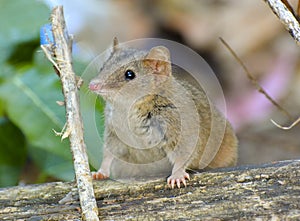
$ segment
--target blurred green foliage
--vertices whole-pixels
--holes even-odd
[[[65,123],[65,111],[64,107],[58,106],[55,101],[63,100],[59,78],[54,72],[53,67],[47,60],[39,47],[39,31],[41,26],[49,22],[50,11],[45,5],[38,1],[33,0],[29,1],[21,0],[16,1],[6,0],[1,0],[0,5],[0,25],[1,29],[0,36],[0,141],[0,187],[18,184],[21,173],[30,173],[30,171],[24,171],[24,166],[28,161],[33,162],[40,172],[39,182],[45,181],[47,177],[52,177],[63,180],[70,180],[74,178],[72,159],[67,139],[61,142],[60,137],[54,135],[53,129],[60,132]],[[98,145],[94,144],[90,155],[95,156],[100,154]],[[91,158],[96,166],[100,164],[98,157]]]

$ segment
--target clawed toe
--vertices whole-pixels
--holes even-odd
[[[178,188],[182,187],[181,186],[181,182],[186,188],[187,184],[186,179],[190,180],[190,178],[189,174],[184,171],[182,172],[178,172],[174,174],[171,175],[167,180],[168,185],[173,189],[174,189],[175,185],[175,183]]]
[[[100,172],[92,172],[92,178],[95,180],[99,180],[106,179],[109,177],[104,174]]]

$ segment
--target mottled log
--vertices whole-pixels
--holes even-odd
[[[148,182],[127,182],[123,183],[111,180],[95,181],[94,188],[101,220],[230,220],[251,220],[255,219],[264,220],[300,220],[300,160],[291,160],[255,166],[247,166],[214,170],[193,174],[186,188],[176,189],[169,189],[165,180],[159,179]],[[20,186],[0,189],[0,220],[80,220],[80,207],[76,185],[71,182],[59,182],[36,185]]]

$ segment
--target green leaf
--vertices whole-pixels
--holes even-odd
[[[29,41],[17,43],[14,47],[14,49],[10,55],[7,59],[7,62],[12,65],[17,66],[21,66],[24,64],[33,62],[34,55],[37,49],[40,45],[39,43],[39,39],[35,39]]]
[[[29,146],[28,150],[31,157],[42,172],[42,174],[46,174],[49,176],[51,176],[61,180],[69,181],[74,179],[74,173],[73,164],[68,161],[64,158],[56,154],[54,154],[50,152],[40,148],[39,147]],[[40,183],[44,180],[39,180]],[[46,175],[45,178],[47,177]]]
[[[42,1],[30,0],[20,0],[16,1],[6,0],[1,0],[0,5],[0,13],[1,17],[0,22],[1,30],[0,38],[0,42],[6,41],[7,42],[16,42],[33,39],[38,35],[39,31],[39,27],[44,24],[49,22],[50,11],[47,7]]]
[[[84,82],[80,89],[80,99],[81,113],[84,125],[84,135],[89,161],[92,167],[99,169],[103,157],[103,145],[104,123],[104,110],[105,104],[104,100],[88,89],[88,85],[91,80],[95,77],[99,70],[99,57],[87,65],[85,65],[81,72],[77,70],[77,74],[80,75]]]
[[[73,173],[72,166],[72,159],[67,139],[61,142],[60,137],[54,135],[53,129],[60,132],[65,123],[65,108],[56,104],[56,101],[63,100],[59,79],[54,72],[52,67],[43,56],[41,53],[36,55],[36,66],[28,65],[15,70],[15,74],[5,78],[0,85],[0,103],[4,103],[5,112],[11,121],[21,129],[29,143],[37,151],[43,152],[39,157],[35,156],[34,160],[40,159],[44,159],[39,162],[40,167],[45,169],[44,173],[55,174],[57,167],[64,173],[57,174],[57,178],[65,180],[69,179]],[[56,166],[56,169],[50,169]],[[48,156],[43,157],[44,154]]]
[[[69,155],[69,151],[66,151],[66,146],[61,142],[59,137],[55,137],[53,130],[60,131],[64,124],[64,108],[59,106],[54,102],[57,100],[63,100],[59,90],[55,88],[57,77],[54,75],[40,75],[35,68],[30,68],[26,70],[20,70],[19,74],[13,77],[0,86],[0,98],[5,101],[7,114],[12,121],[21,128],[25,135],[34,146],[38,146],[66,157]]]
[[[25,140],[24,136],[20,130],[6,118],[0,118],[0,187],[8,186],[13,185],[17,185],[21,171],[26,159],[27,154]]]
[[[2,100],[0,100],[0,117],[3,117],[4,113],[4,108],[5,110],[4,104]]]
[[[103,114],[104,102],[97,99],[96,95],[88,92],[85,84],[80,90],[81,112],[82,117],[84,125],[84,136],[88,155],[90,164],[96,169],[99,169],[102,158],[103,150],[103,143],[104,121],[104,112]]]
[[[1,29],[0,36],[0,43],[1,47],[0,54],[0,63],[4,61],[11,53],[13,49],[12,45],[17,44],[21,42],[30,41],[37,38],[39,35],[40,26],[44,24],[49,22],[49,18],[50,12],[46,5],[40,1],[32,0],[20,0],[16,1],[6,0],[0,0],[0,25]]]

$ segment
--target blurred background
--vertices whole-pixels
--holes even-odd
[[[111,46],[113,37],[117,36],[121,42],[148,37],[169,39],[186,45],[201,55],[210,65],[216,74],[224,91],[227,105],[227,115],[236,130],[240,142],[239,153],[239,165],[256,164],[288,159],[300,158],[300,142],[297,136],[300,132],[299,125],[290,130],[279,129],[270,122],[270,118],[283,125],[290,125],[293,120],[288,118],[274,107],[266,98],[255,89],[241,67],[220,41],[219,37],[225,39],[244,62],[253,75],[257,77],[260,83],[268,93],[272,97],[288,110],[295,120],[300,114],[300,77],[299,48],[267,5],[262,0],[248,1],[222,0],[167,0],[163,1],[153,0],[117,0],[113,1],[95,0],[80,1],[22,0],[15,1],[3,0],[0,3],[0,172],[0,187],[61,180],[72,180],[74,177],[71,154],[66,140],[62,141],[54,134],[53,130],[60,131],[65,124],[64,108],[57,105],[56,101],[63,100],[59,79],[39,47],[39,35],[40,27],[49,22],[50,11],[54,5],[63,4],[69,32],[74,35],[76,42],[74,53],[74,66],[76,74],[81,75],[92,58]],[[102,156],[92,156],[92,161],[99,159],[99,164]],[[101,112],[104,103],[99,103],[97,109]],[[99,119],[99,131],[104,130]],[[296,8],[296,1],[289,2]],[[90,140],[86,144],[94,142]]]

